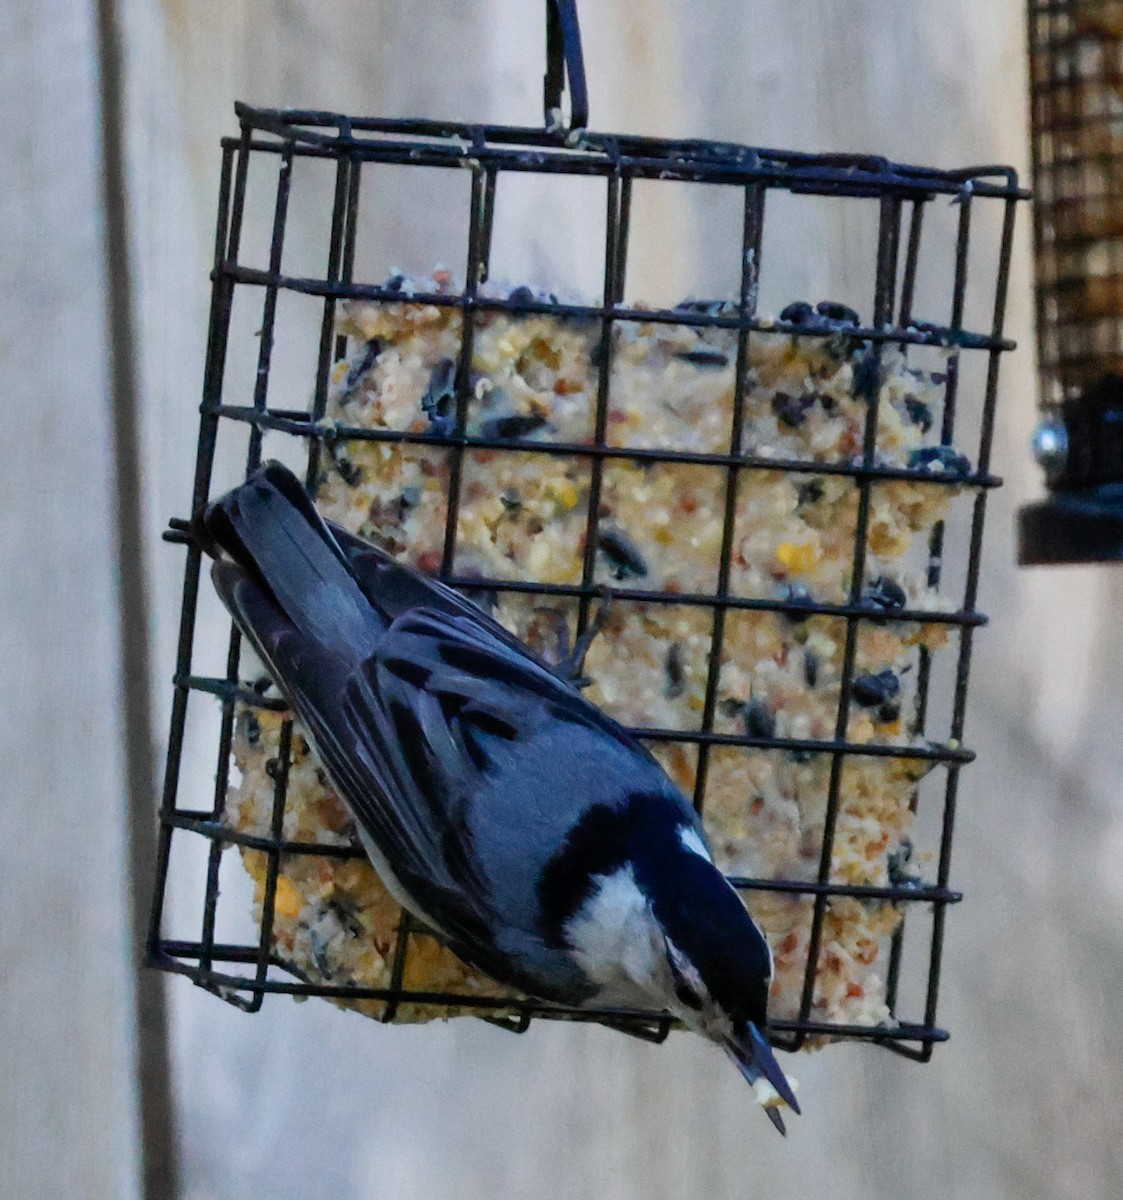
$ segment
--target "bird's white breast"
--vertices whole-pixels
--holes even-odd
[[[668,972],[665,940],[646,898],[638,886],[630,866],[623,866],[612,874],[598,877],[593,892],[567,924],[565,933],[574,958],[586,974],[600,989],[599,1003],[622,1006],[642,1006],[661,1005],[660,997],[666,988]]]

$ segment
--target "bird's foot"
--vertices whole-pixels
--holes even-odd
[[[556,676],[576,689],[582,689],[592,684],[592,679],[584,674],[585,658],[592,643],[603,630],[611,614],[613,595],[611,589],[602,588],[600,603],[592,620],[584,632],[579,636],[571,650],[551,668]]]

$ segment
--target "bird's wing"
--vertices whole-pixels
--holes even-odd
[[[507,761],[507,750],[525,751],[545,724],[582,727],[614,741],[631,741],[622,730],[520,649],[496,638],[476,617],[423,608],[406,612],[392,623],[373,654],[353,672],[343,692],[342,715],[365,758],[385,781],[395,823],[404,822],[413,832],[412,842],[426,855],[427,874],[433,877],[449,874],[463,890],[476,893],[484,884],[474,876],[468,814],[473,802],[495,782],[497,760]],[[373,831],[386,823],[385,806],[373,798],[358,798],[361,816]],[[394,828],[384,828],[383,833],[393,838]]]
[[[343,666],[303,636],[272,597],[248,571],[231,561],[220,561],[211,569],[215,585],[295,711],[327,772],[369,841],[379,850],[393,874],[390,884],[399,886],[419,913],[431,919],[463,955],[494,975],[502,977],[502,963],[493,960],[490,935],[493,919],[485,890],[473,876],[472,859],[462,845],[457,823],[465,788],[473,784],[471,758],[457,764],[446,758],[438,775],[427,765],[437,746],[448,743],[433,715],[434,698],[421,692],[411,696],[395,683],[399,663],[392,657],[388,666],[376,655],[354,667]],[[435,785],[442,789],[440,795],[427,793]]]
[[[497,639],[473,617],[420,608],[394,620],[374,652],[352,675],[345,687],[340,711],[347,738],[319,748],[331,773],[336,753],[345,755],[380,786],[347,796],[357,817],[396,868],[408,863],[402,885],[453,939],[504,936],[500,947],[509,955],[518,946],[534,961],[535,941],[546,935],[539,923],[538,879],[584,812],[595,806],[617,807],[636,791],[659,792],[681,802],[685,820],[694,816],[650,755],[637,741],[539,664]]]
[[[546,867],[588,809],[622,805],[632,792],[659,792],[681,805],[685,821],[694,815],[643,746],[515,644],[495,636],[474,610],[421,608],[405,611],[388,626],[372,654],[357,665],[337,662],[305,638],[250,572],[229,561],[214,566],[215,584],[292,704],[326,769],[368,839],[378,848],[413,907],[433,922],[459,954],[493,976],[540,995],[572,999],[586,983],[579,970],[549,942],[552,931],[542,927],[538,883]]]
[[[477,606],[452,588],[401,563],[384,551],[333,522],[325,521],[327,526],[345,557],[355,581],[373,605],[391,620],[415,609],[424,608],[440,612],[450,617],[463,616],[476,623],[498,641],[521,656],[540,661],[519,639]]]

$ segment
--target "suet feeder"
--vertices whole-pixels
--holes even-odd
[[[1123,4],[1116,0],[1030,0],[1030,40],[1038,346],[1043,404],[1034,440],[1034,453],[1045,472],[1049,497],[1024,508],[1020,515],[1019,561],[1024,565],[1105,562],[1123,559],[1123,208]]]
[[[575,4],[548,3],[544,125],[526,128],[237,107],[241,135],[223,140],[209,339],[191,516],[216,495],[216,447],[241,436],[239,474],[285,447],[302,449],[309,485],[356,471],[345,452],[352,446],[440,451],[443,527],[426,560],[432,571],[471,594],[572,606],[575,635],[585,631],[603,594],[606,555],[614,603],[658,615],[672,605],[706,630],[694,676],[682,646],[667,651],[665,697],[698,687],[695,720],[638,729],[650,746],[689,756],[694,802],[706,816],[726,758],[739,754],[750,769],[821,770],[822,795],[800,870],[766,876],[728,872],[751,906],[762,897],[803,906],[794,1002],[769,1025],[772,1041],[787,1049],[826,1039],[863,1038],[924,1061],[947,1035],[935,1022],[946,907],[959,899],[949,880],[959,772],[974,756],[962,743],[973,633],[986,619],[975,609],[985,501],[996,480],[989,465],[1000,356],[1013,347],[1002,326],[1015,208],[1026,195],[1010,168],[938,170],[895,164],[879,157],[778,151],[701,140],[677,141],[590,132]],[[173,521],[168,540],[186,545],[186,572],[148,960],[252,1011],[274,992],[374,1005],[384,1021],[420,1006],[437,1015],[475,1014],[520,1032],[534,1018],[593,1020],[659,1041],[671,1026],[663,1012],[571,1011],[531,1000],[412,986],[411,956],[421,934],[404,918],[383,987],[308,975],[277,940],[278,912],[293,904],[285,869],[300,859],[331,864],[362,858],[354,843],[308,841],[286,823],[294,735],[282,702],[252,684],[236,633],[213,671],[195,643],[203,557],[187,519]],[[559,581],[458,566],[472,464],[489,461],[496,473],[511,456],[577,463],[580,524],[574,577]],[[600,296],[579,301],[523,286],[504,292],[488,286],[494,230],[507,188],[530,175],[548,190],[578,179],[599,191],[604,236],[598,240]],[[686,184],[735,203],[738,229],[725,248],[737,286],[727,299],[651,308],[632,298],[627,278],[637,192]],[[480,396],[473,347],[496,322],[541,320],[579,329],[588,340],[588,435],[549,439],[544,418],[471,419]],[[792,200],[859,207],[870,219],[870,286],[864,318],[843,304],[789,303],[775,318],[758,308],[769,257],[768,212]],[[607,526],[614,475],[628,469],[652,481],[660,471],[694,471],[714,481],[714,577],[690,587],[653,584],[633,543]],[[357,268],[356,243],[365,208],[379,205],[399,166],[430,182],[465,181],[467,244],[462,266],[421,288]],[[437,369],[422,401],[429,422],[392,429],[342,419],[331,398],[370,370],[383,345],[340,328],[348,304],[378,321],[383,311],[445,313],[457,335],[455,358]],[[622,441],[613,417],[622,345],[636,346],[640,331],[667,359],[667,370],[729,381],[713,393],[730,415],[718,442]],[[826,725],[795,725],[758,700],[742,703],[730,718],[724,665],[744,624],[781,630],[773,661],[783,671],[794,636],[809,689],[818,671],[835,671]],[[849,950],[833,941],[832,921],[845,907],[888,914],[879,955],[881,1016],[874,1024],[837,1018],[817,1004],[817,986]],[[756,485],[790,492],[793,509],[838,501],[839,520],[823,519],[805,544],[776,545],[764,585],[740,586],[746,535],[738,507]],[[852,831],[849,773],[886,769],[908,778],[902,810],[916,831],[887,852],[874,827],[866,852],[880,876],[840,872],[840,841]],[[774,348],[782,365],[796,351],[824,363],[839,396],[770,390],[765,410],[782,441],[818,423],[849,432],[836,454],[782,452],[747,437]],[[231,756],[241,710],[272,712],[281,729],[270,769],[269,827],[247,832],[230,819]],[[874,525],[888,494],[944,507],[915,543],[916,589],[870,571],[886,550]],[[309,164],[332,175],[322,268],[295,272],[286,259],[286,222]],[[278,310],[294,297],[315,310],[316,353],[304,379],[304,407],[273,398]],[[253,936],[227,937],[221,909],[239,889],[220,883],[224,848],[256,856],[259,886]],[[172,931],[165,895],[180,850],[200,865],[192,896],[198,910],[187,931]],[[867,641],[889,636],[911,655],[907,689],[892,670],[863,670]],[[261,180],[268,181],[272,229],[263,260],[249,255],[243,241],[249,204],[261,205]],[[216,754],[215,789],[202,803],[179,786],[185,755]],[[841,546],[836,592],[798,583],[830,536]],[[226,369],[237,338],[253,338],[255,370],[242,391]],[[820,664],[805,644],[807,631],[830,626],[837,636]],[[190,714],[215,715],[214,741],[190,735]],[[903,385],[921,379],[935,401],[924,404]],[[829,260],[833,248],[808,237],[807,255]],[[256,314],[243,333],[231,313],[252,304]],[[929,688],[946,664],[946,687]]]

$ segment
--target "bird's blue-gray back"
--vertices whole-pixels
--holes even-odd
[[[417,867],[432,879],[448,879],[450,893],[440,899],[452,925],[469,914],[447,914],[447,906],[476,905],[479,917],[496,912],[507,914],[507,943],[499,948],[539,974],[561,971],[572,984],[573,963],[546,945],[547,932],[540,927],[537,888],[547,864],[591,808],[617,809],[635,792],[663,792],[681,806],[685,821],[694,817],[649,755],[542,667],[511,650],[470,619],[422,609],[397,618],[370,657],[352,677],[344,702],[356,748],[352,757],[367,763],[383,780],[399,816],[409,815]],[[374,795],[358,801],[367,818],[376,825],[386,820]]]

